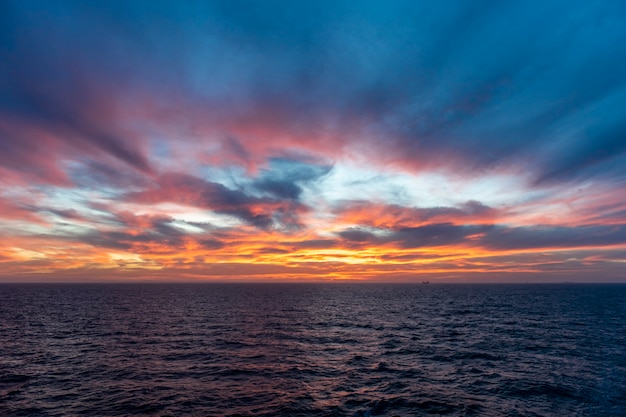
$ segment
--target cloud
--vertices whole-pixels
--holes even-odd
[[[332,169],[332,165],[317,165],[300,161],[281,158],[274,158],[270,160],[269,169],[263,170],[253,183],[253,187],[262,192],[264,192],[277,198],[292,200],[299,200],[304,187],[319,180],[323,177],[329,174]]]
[[[462,246],[469,245],[474,246],[474,237],[488,232],[494,226],[490,225],[457,225],[450,223],[434,223],[416,227],[402,227],[397,229],[387,230],[378,230],[379,233],[358,228],[350,228],[337,233],[348,245],[360,245],[377,246],[390,244],[402,248],[413,248],[449,246]]]
[[[47,223],[37,208],[30,202],[26,204],[20,200],[9,199],[0,195],[0,218],[13,221],[20,221],[18,220],[43,224]]]
[[[219,239],[206,234],[200,234],[190,235],[175,226],[173,220],[164,218],[154,219],[145,219],[131,226],[116,230],[101,230],[93,229],[86,232],[74,233],[64,239],[75,240],[99,248],[103,248],[150,256],[162,254],[176,255],[188,251],[192,248],[200,250],[215,250],[223,248],[225,243]]]
[[[107,188],[117,190],[117,192],[135,188],[148,187],[151,182],[151,177],[148,177],[133,169],[129,169],[123,164],[110,161],[102,161],[86,158],[82,158],[79,163],[75,163],[72,167],[67,170],[68,175],[73,185],[78,188],[93,188],[102,189]]]
[[[98,58],[107,55],[106,48],[99,48],[101,43],[87,22],[76,18],[72,13],[78,5],[62,4],[38,4],[32,3],[28,5],[12,3],[7,6],[9,13],[5,17],[0,34],[0,48],[10,52],[0,69],[0,89],[3,98],[0,102],[0,119],[7,128],[0,129],[0,147],[4,149],[4,156],[17,164],[32,163],[42,147],[46,149],[49,158],[58,164],[62,159],[85,155],[100,155],[121,161],[144,173],[152,171],[149,162],[140,145],[141,139],[136,132],[126,126],[119,99],[114,92],[124,90],[108,75],[110,66]],[[37,177],[38,181],[47,182],[47,173],[55,170],[49,169]],[[77,36],[84,24],[84,39]],[[14,169],[21,170],[14,165],[8,164]]]
[[[5,235],[2,256],[23,260],[24,269],[65,264],[77,268],[72,255],[89,248],[80,258],[84,268],[118,262],[108,256],[139,255],[152,268],[187,268],[202,277],[202,266],[219,256],[233,263],[210,270],[230,274],[243,262],[318,262],[308,271],[342,273],[371,277],[374,272],[406,277],[420,267],[450,271],[506,271],[508,263],[471,261],[479,252],[529,256],[511,260],[524,274],[543,270],[561,273],[580,265],[616,271],[617,260],[593,261],[543,260],[534,253],[623,247],[625,163],[626,55],[618,53],[626,42],[626,3],[552,0],[536,2],[438,2],[346,0],[306,2],[271,0],[259,4],[245,1],[79,1],[11,0],[0,2],[0,179],[0,227]],[[289,274],[289,265],[261,267]],[[143,260],[123,261],[138,268]]]
[[[2,75],[0,113],[46,131],[65,151],[92,156],[101,152],[146,174],[154,171],[146,151],[146,130],[208,134],[223,145],[221,151],[249,168],[275,155],[285,145],[324,154],[361,152],[376,163],[391,163],[415,170],[437,167],[464,174],[506,169],[530,172],[537,182],[577,179],[582,168],[586,177],[607,174],[601,164],[626,152],[619,139],[623,130],[619,110],[626,105],[624,59],[612,47],[626,42],[626,31],[618,17],[626,12],[623,3],[578,3],[570,7],[557,0],[536,4],[455,2],[454,7],[398,0],[391,8],[374,2],[323,2],[315,5],[273,1],[261,7],[205,2],[183,5],[167,2],[141,3],[80,4],[68,1],[52,4],[45,2],[9,2],[6,10],[0,45],[14,52],[0,69]],[[0,135],[6,149],[9,143],[22,143],[33,150],[35,144],[22,128]],[[299,193],[294,184],[267,181],[258,186],[293,198]],[[11,148],[11,158],[24,152]],[[198,136],[185,134],[186,140],[197,140]]]
[[[402,247],[408,248],[421,247],[431,247],[463,244],[471,236],[487,232],[493,226],[489,225],[466,225],[460,226],[448,223],[437,223],[418,227],[410,228],[403,228],[396,231],[391,239],[397,242]]]
[[[343,201],[333,210],[338,217],[337,222],[391,229],[406,228],[435,222],[466,223],[489,223],[494,221],[500,213],[495,209],[473,200],[468,201],[456,207],[409,207],[393,204],[376,203],[356,200],[358,201]]]
[[[350,243],[357,243],[370,242],[370,243],[381,240],[374,234],[368,231],[363,230],[356,228],[349,228],[351,229],[344,230],[338,233],[339,237]]]
[[[600,111],[595,112],[600,119],[579,128],[580,130],[572,134],[572,142],[568,148],[563,150],[558,159],[545,169],[544,174],[536,179],[536,184],[551,183],[567,180],[583,180],[589,177],[607,175],[621,177],[620,169],[626,162],[626,142],[624,138],[626,134],[626,123],[623,119],[623,115],[612,106],[620,106],[622,102],[613,102],[610,107],[603,105]],[[626,98],[626,86],[622,95]]]
[[[265,229],[273,227],[299,227],[298,215],[309,210],[306,206],[300,203],[268,197],[256,197],[241,190],[231,189],[219,183],[204,180],[187,174],[169,173],[160,176],[156,187],[142,191],[129,193],[124,197],[128,201],[145,204],[153,204],[161,202],[171,202],[196,207],[209,209],[218,213],[232,216],[258,228]]]
[[[7,120],[6,115],[0,115],[0,172],[2,176],[2,182],[6,184],[17,184],[24,185],[34,181],[61,186],[69,186],[71,182],[61,166],[56,154],[59,147],[57,141],[40,128],[26,125]]]
[[[626,244],[626,226],[621,224],[614,225],[582,225],[574,227],[534,226],[527,227],[509,228],[502,226],[491,228],[479,241],[481,246],[494,250],[557,248],[597,247]]]
[[[339,232],[338,236],[351,245],[383,245],[390,244],[403,248],[423,248],[444,246],[465,248],[474,247],[486,248],[493,251],[558,249],[589,247],[600,247],[626,244],[626,225],[584,225],[572,227],[546,226],[509,227],[502,225],[484,224],[457,225],[450,223],[433,223],[416,227],[403,227],[395,229],[379,229],[378,233],[358,228],[350,228]]]

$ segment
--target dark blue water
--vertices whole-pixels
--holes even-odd
[[[131,415],[168,416],[555,416],[626,416],[626,286],[612,285],[373,285],[303,284],[177,285],[0,285],[0,416]]]

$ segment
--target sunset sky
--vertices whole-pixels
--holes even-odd
[[[119,1],[4,1],[0,3],[0,281],[262,280],[493,281],[501,282],[626,281],[626,1],[613,1]]]

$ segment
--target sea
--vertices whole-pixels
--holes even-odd
[[[543,416],[626,416],[626,285],[548,284],[301,284],[0,284],[0,416]]]

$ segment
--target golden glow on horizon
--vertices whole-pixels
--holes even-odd
[[[266,240],[252,234],[218,248],[208,249],[192,238],[186,237],[180,247],[173,247],[151,243],[128,243],[131,247],[127,250],[102,250],[83,244],[61,245],[49,242],[42,244],[42,238],[21,238],[18,244],[1,251],[0,257],[5,273],[16,275],[50,274],[59,278],[68,272],[86,274],[90,271],[113,271],[117,274],[131,273],[135,276],[158,276],[164,279],[176,279],[233,277],[231,278],[300,280],[305,279],[368,280],[387,276],[418,279],[422,276],[456,276],[469,273],[539,273],[548,265],[561,268],[563,274],[577,266],[566,267],[568,263],[579,261],[591,265],[604,262],[623,263],[623,259],[604,259],[598,255],[596,247],[563,248],[539,248],[512,250],[491,250],[466,246],[446,246],[422,248],[400,248],[389,245],[331,248],[297,248],[297,244],[306,245],[308,240],[272,241],[272,232]],[[626,244],[607,246],[604,250],[626,250]],[[572,256],[573,251],[582,255]]]
[[[527,194],[525,189],[509,191],[505,198],[517,197],[516,204],[493,206],[459,195],[449,197],[455,204],[443,206],[423,206],[416,203],[418,195],[436,187],[435,183],[420,183],[418,191],[399,195],[398,200],[332,199],[332,194],[360,180],[356,173],[344,168],[338,177],[325,177],[316,187],[327,190],[316,195],[316,188],[302,189],[298,199],[268,197],[259,191],[244,193],[254,179],[236,189],[185,174],[169,173],[143,186],[142,192],[130,192],[116,200],[105,192],[56,188],[48,194],[42,192],[19,205],[12,202],[7,192],[0,196],[0,262],[3,276],[50,279],[107,279],[114,276],[120,279],[265,280],[392,280],[451,279],[465,276],[550,273],[556,277],[565,276],[584,267],[586,271],[621,266],[626,245],[615,238],[584,244],[561,237],[558,241],[551,240],[550,229],[607,226],[598,233],[606,235],[612,227],[620,227],[626,208],[615,189],[595,187],[595,200],[583,198],[588,190],[554,190],[550,187]],[[411,182],[430,178],[426,173],[387,173],[398,190],[405,190]],[[496,199],[492,194],[507,184],[510,178],[505,176],[481,181],[495,187],[481,197]],[[446,187],[459,188],[470,180],[446,179]],[[444,194],[439,192],[432,197],[443,203]],[[64,209],[63,202],[71,202],[72,208]],[[510,245],[498,246],[501,238]],[[529,237],[527,228],[536,234]],[[521,230],[512,240],[507,238]]]

